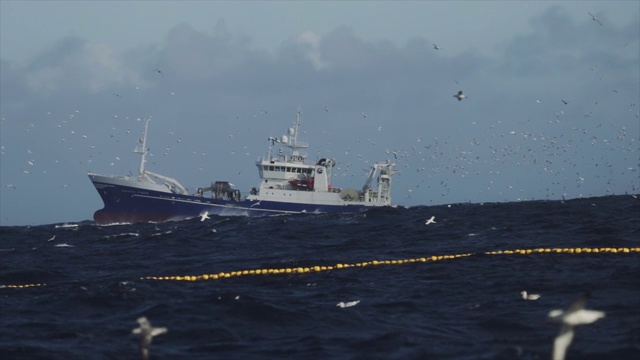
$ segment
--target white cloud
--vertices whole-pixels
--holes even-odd
[[[61,41],[24,68],[24,75],[26,86],[36,94],[47,95],[60,91],[87,91],[92,94],[121,87],[124,82],[136,86],[145,86],[146,82],[142,78],[140,72],[135,63],[128,62],[123,54],[104,43],[93,43],[85,40],[74,38],[68,38]]]
[[[306,55],[316,69],[321,69],[326,67],[327,65],[322,61],[320,47],[321,40],[320,36],[315,33],[311,31],[307,30],[297,36],[297,40],[300,44],[307,45]]]

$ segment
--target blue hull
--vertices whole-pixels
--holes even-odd
[[[94,212],[95,223],[102,224],[176,221],[199,217],[206,212],[210,215],[237,216],[265,216],[302,213],[332,213],[355,212],[366,210],[370,206],[358,205],[319,205],[257,200],[252,201],[248,200],[234,201],[187,195],[174,194],[119,185],[93,182],[105,205],[104,208]]]

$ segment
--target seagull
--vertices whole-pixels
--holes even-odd
[[[167,332],[167,327],[155,327],[151,326],[150,322],[145,317],[141,317],[136,320],[141,325],[137,328],[133,329],[131,334],[139,339],[139,344],[140,352],[142,360],[148,360],[149,356],[149,347],[152,342],[153,337],[159,335],[163,334]]]
[[[521,294],[523,299],[528,300],[536,300],[540,298],[541,296],[538,294],[530,294],[526,292],[528,291],[522,291]]]
[[[56,235],[54,235],[49,239],[46,241],[53,241],[55,239]]]
[[[432,217],[426,220],[425,225],[429,225],[435,223],[436,223],[435,218],[435,216],[432,216]]]
[[[568,103],[568,102],[562,99],[561,100],[566,106]]]
[[[356,305],[361,301],[359,300],[355,300],[357,301],[343,302],[339,302],[336,306],[340,307],[341,308],[352,307]]]
[[[600,26],[604,26],[603,25],[594,15],[589,12],[588,13],[592,18],[592,20],[597,22]]]
[[[601,311],[589,310],[585,309],[586,303],[591,296],[588,292],[572,302],[566,310],[557,309],[549,312],[548,318],[552,321],[561,323],[561,329],[554,341],[552,360],[564,360],[566,352],[574,336],[574,327],[580,325],[589,324],[605,317],[605,313]]]
[[[206,220],[210,219],[208,215],[208,211],[205,211],[205,213],[201,215],[201,219],[200,220],[201,222]]]
[[[463,94],[463,91],[460,91],[456,94],[452,96],[456,98],[460,101],[461,101],[467,97],[467,96]]]
[[[154,69],[154,71],[158,73],[163,77],[164,77],[164,76],[163,72],[159,69]]]
[[[438,45],[434,43],[433,45],[433,49],[437,50],[441,50],[443,48],[438,47]]]

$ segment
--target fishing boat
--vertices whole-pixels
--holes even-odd
[[[191,192],[175,179],[145,169],[149,120],[145,121],[144,136],[134,151],[142,156],[138,176],[117,176],[91,173],[87,174],[104,202],[104,207],[94,213],[94,221],[99,224],[177,221],[199,217],[204,219],[210,215],[236,216],[262,216],[307,213],[329,213],[358,212],[374,207],[391,206],[391,184],[394,164],[389,161],[373,163],[361,189],[335,187],[332,183],[332,173],[336,163],[334,159],[323,158],[309,163],[305,150],[309,145],[299,140],[301,118],[299,110],[295,121],[285,136],[268,138],[268,155],[259,159],[256,163],[260,180],[259,186],[251,188],[246,197],[228,181],[213,181],[207,186],[200,187]]]

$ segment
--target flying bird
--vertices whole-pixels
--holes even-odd
[[[441,48],[436,44],[434,42],[433,47],[433,49],[437,50],[441,50],[443,48]]]
[[[588,13],[592,18],[592,20],[597,22],[600,26],[604,26],[603,25],[594,15],[589,12]]]
[[[605,317],[605,313],[601,311],[589,310],[585,309],[586,303],[591,296],[588,292],[572,302],[566,310],[558,309],[550,311],[548,317],[552,321],[561,323],[561,329],[559,333],[555,338],[553,347],[552,360],[564,360],[567,350],[571,343],[574,336],[574,326],[589,324]]]
[[[201,222],[207,220],[211,218],[208,215],[208,211],[205,211],[205,213],[201,215],[201,219],[200,220]]]
[[[435,218],[435,216],[432,216],[432,217],[426,220],[425,225],[429,225],[435,223],[436,223]]]
[[[462,91],[460,91],[456,94],[452,96],[456,98],[460,101],[461,101],[466,98],[468,97],[462,93],[464,92]]]
[[[526,292],[528,291],[521,291],[522,298],[525,300],[536,300],[540,298],[541,296],[538,294],[530,294]]]
[[[163,72],[159,69],[158,70],[157,68],[153,70],[158,73],[163,77],[164,77],[164,76]]]
[[[163,334],[167,332],[167,327],[155,327],[151,326],[150,322],[145,317],[141,317],[136,320],[141,325],[137,328],[133,329],[131,334],[139,339],[139,347],[142,360],[148,360],[149,356],[149,348],[152,341],[153,337]]]
[[[568,103],[568,102],[562,99],[561,100],[566,106]]]

